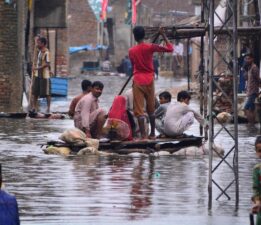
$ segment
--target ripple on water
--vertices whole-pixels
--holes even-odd
[[[81,157],[75,156],[65,157],[53,155],[44,155],[39,145],[49,140],[56,140],[64,130],[73,127],[73,122],[69,120],[38,120],[26,119],[20,120],[0,119],[1,161],[3,165],[3,175],[7,190],[11,193],[15,194],[18,200],[22,224],[74,224],[171,224],[192,224],[196,225],[209,224],[247,224],[251,193],[251,173],[253,166],[257,162],[253,148],[256,131],[249,129],[244,125],[239,125],[239,137],[240,205],[237,216],[234,212],[234,200],[228,201],[223,196],[219,201],[213,200],[213,209],[211,213],[208,212],[208,158],[178,157],[109,157],[89,156]],[[86,78],[93,80],[99,79],[105,83],[104,93],[101,98],[101,105],[108,110],[115,94],[125,81],[125,78],[111,77],[100,77],[82,76],[70,81],[69,98],[53,104],[54,111],[67,111],[70,99],[79,92],[81,79]],[[215,173],[214,177],[222,187],[226,186],[233,175],[229,167],[225,164]],[[184,84],[184,80],[180,81],[170,78],[166,79],[160,78],[156,83],[157,91]],[[228,149],[232,144],[227,134],[223,133],[217,139],[217,143]],[[199,135],[198,126],[196,122],[188,133]],[[217,197],[219,193],[217,188],[213,186],[213,198]],[[234,187],[227,192],[234,199]],[[192,101],[192,107],[198,109],[197,101]],[[226,159],[231,163],[233,159],[233,154]],[[214,166],[218,163],[219,159],[214,159]],[[228,130],[233,131],[233,127],[229,125]]]

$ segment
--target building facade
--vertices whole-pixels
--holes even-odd
[[[9,4],[4,0],[0,0],[0,64],[0,112],[17,112],[21,111],[22,100],[23,90],[23,74],[24,42],[24,29],[25,15],[27,10],[27,6],[26,1],[13,1]]]

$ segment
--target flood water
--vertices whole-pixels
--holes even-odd
[[[57,140],[59,136],[65,129],[73,127],[73,121],[67,120],[0,119],[0,149],[5,189],[16,196],[18,200],[21,224],[25,225],[66,224],[70,225],[97,224],[175,224],[179,225],[226,224],[237,224],[242,225],[249,224],[248,214],[251,205],[250,198],[252,193],[251,184],[252,167],[258,162],[255,156],[253,145],[258,129],[249,128],[245,125],[239,125],[239,142],[240,146],[239,155],[240,199],[238,211],[235,211],[235,194],[233,185],[228,191],[231,201],[223,196],[217,201],[215,199],[221,192],[213,185],[213,207],[211,211],[208,210],[208,156],[200,157],[176,157],[172,156],[150,157],[140,157],[120,156],[116,157],[100,156],[74,156],[66,157],[55,155],[45,155],[40,145],[50,140]],[[101,98],[100,105],[108,110],[114,97],[118,93],[127,78],[113,77],[82,76],[70,80],[70,85],[68,98],[53,99],[52,111],[66,111],[73,96],[80,93],[80,83],[83,78],[103,81],[105,85],[104,92]],[[215,172],[214,179],[224,188],[228,185],[234,175],[231,170],[225,163]],[[185,83],[186,79],[161,78],[155,82],[157,92],[166,88],[177,87]],[[228,151],[232,143],[227,133],[221,133],[216,142],[221,145]],[[198,123],[195,123],[188,133],[199,135]],[[192,107],[199,109],[197,101],[192,101]],[[228,157],[228,161],[232,163],[232,155]],[[214,164],[219,162],[216,158]]]

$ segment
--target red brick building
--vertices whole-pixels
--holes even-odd
[[[0,0],[0,60],[1,64],[0,69],[0,112],[14,112],[21,111],[21,107],[23,88],[23,64],[22,60],[24,55],[24,48],[23,44],[24,40],[23,35],[19,35],[24,33],[24,26],[26,7],[25,1],[13,1],[12,4],[6,4],[4,0]]]
[[[69,46],[74,47],[72,46],[91,45],[96,46],[97,42],[97,33],[98,23],[96,18],[94,14],[89,5],[87,0],[68,0],[68,14],[67,18],[68,28],[68,42]],[[84,52],[80,53],[76,53],[69,56],[70,63],[69,65],[70,75],[77,75],[80,71],[81,66],[82,68],[83,61],[96,61],[98,57],[97,52]]]

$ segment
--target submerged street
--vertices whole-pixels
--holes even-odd
[[[65,157],[58,155],[45,155],[40,146],[50,140],[57,140],[64,130],[73,127],[73,120],[19,119],[8,119],[0,118],[1,157],[5,189],[16,196],[19,206],[21,224],[26,225],[65,224],[69,225],[98,224],[180,224],[188,225],[216,224],[231,224],[244,225],[249,223],[249,210],[251,206],[252,184],[252,167],[258,162],[256,158],[253,144],[259,128],[257,123],[256,129],[249,128],[244,124],[239,124],[239,182],[240,194],[239,210],[235,212],[235,202],[234,185],[227,191],[232,200],[228,201],[223,195],[218,201],[214,200],[221,192],[213,185],[213,204],[212,211],[208,212],[208,156],[200,157],[179,157],[169,156],[151,157],[139,156],[135,157],[127,156],[73,156]],[[69,91],[68,98],[57,98],[52,102],[51,111],[67,111],[72,97],[80,93],[80,83],[82,79],[99,80],[104,83],[104,91],[101,97],[100,105],[108,110],[111,105],[114,96],[118,94],[123,84],[127,78],[99,76],[82,76],[69,80]],[[163,89],[174,88],[186,84],[186,79],[165,78],[160,77],[155,81],[157,94]],[[224,188],[231,180],[232,170],[224,163],[213,176]],[[221,133],[218,137],[216,143],[222,146],[227,153],[231,142],[227,134]],[[187,134],[199,135],[199,126],[196,121]],[[191,104],[194,109],[199,110],[199,105],[196,99],[193,99]],[[227,160],[233,159],[231,154]],[[215,162],[220,161],[216,157]]]

